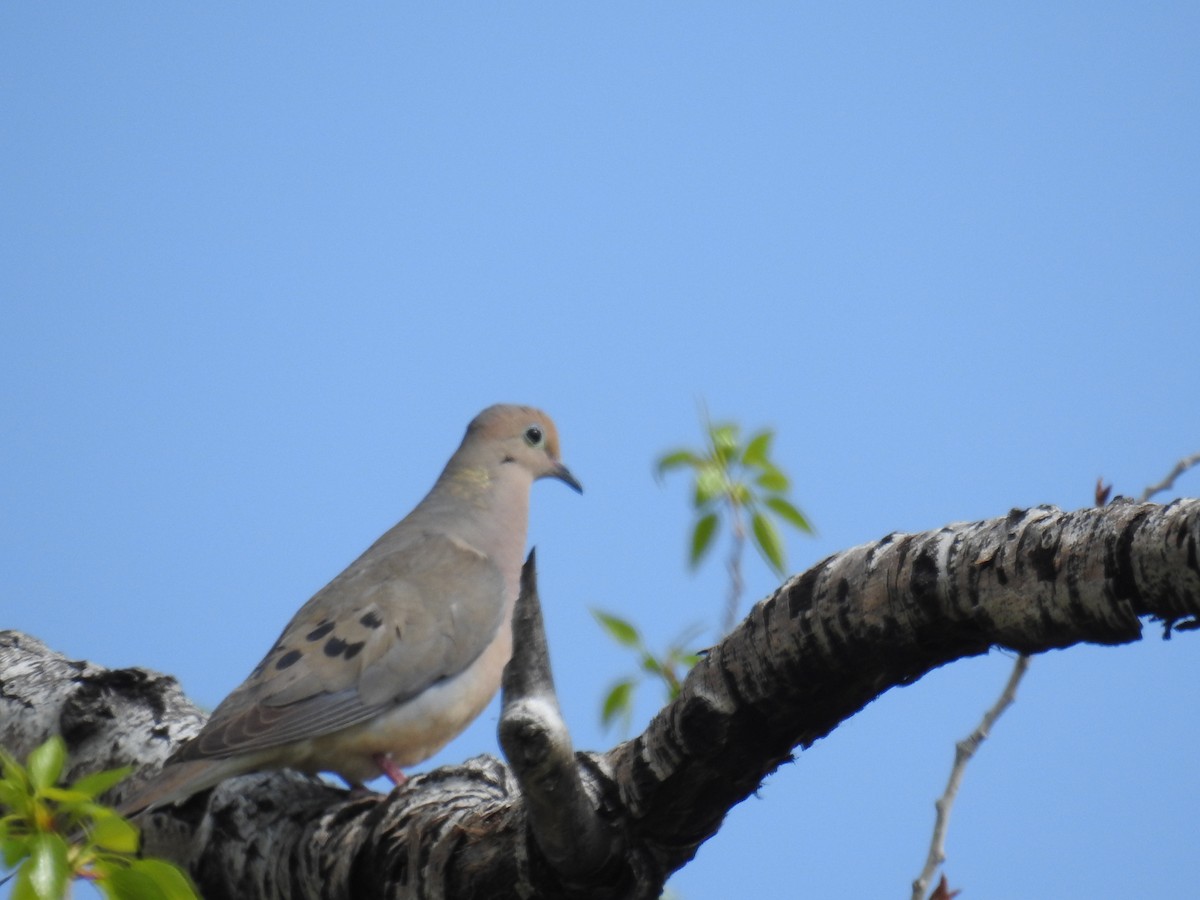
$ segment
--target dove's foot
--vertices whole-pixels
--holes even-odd
[[[403,772],[396,764],[390,755],[385,753],[378,753],[373,755],[373,761],[379,766],[381,773],[398,786],[402,785],[407,782],[407,777]]]

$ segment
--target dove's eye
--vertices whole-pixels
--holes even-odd
[[[527,428],[524,434],[525,442],[533,447],[540,446],[545,438],[542,429],[538,426],[534,425]]]

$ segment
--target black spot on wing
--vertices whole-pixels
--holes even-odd
[[[325,644],[323,648],[325,654],[330,657],[342,656],[347,660],[351,660],[361,652],[365,646],[365,641],[361,641],[350,643],[339,637],[335,636],[329,639]]]
[[[276,661],[275,668],[278,670],[286,669],[298,661],[302,655],[301,651],[293,649],[282,656]]]
[[[335,625],[333,621],[326,620],[306,636],[306,639],[313,642],[318,641],[327,635],[334,629]]]
[[[363,615],[359,620],[360,624],[371,629],[376,629],[383,624],[383,620],[376,612],[372,610]]]

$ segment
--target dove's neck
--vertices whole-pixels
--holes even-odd
[[[475,466],[452,459],[430,492],[410,515],[425,528],[451,531],[453,536],[492,559],[500,568],[507,584],[515,591],[524,554],[528,523],[528,510],[532,478],[524,467],[512,463],[488,466]]]

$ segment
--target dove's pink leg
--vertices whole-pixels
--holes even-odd
[[[382,773],[397,786],[402,785],[407,781],[407,777],[403,772],[395,763],[390,754],[384,753],[378,753],[373,755],[373,760],[379,767]]]

